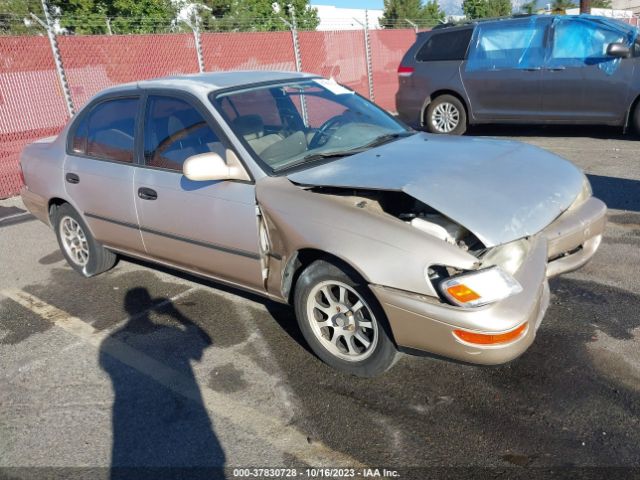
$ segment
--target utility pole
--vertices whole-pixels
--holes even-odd
[[[591,12],[591,0],[580,0],[580,14],[590,14]]]

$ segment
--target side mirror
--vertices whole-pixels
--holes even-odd
[[[608,56],[619,58],[629,58],[631,55],[631,51],[630,47],[623,43],[612,43],[607,46],[606,52]]]
[[[250,178],[236,156],[232,151],[227,150],[226,154],[227,158],[227,162],[217,153],[211,152],[195,155],[188,158],[184,161],[183,168],[183,174],[189,179],[194,181],[231,180],[250,180]]]

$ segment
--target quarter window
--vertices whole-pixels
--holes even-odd
[[[416,55],[416,60],[421,61],[435,61],[462,60],[465,58],[466,52],[472,35],[473,29],[469,28],[461,30],[443,33],[439,33],[433,34],[425,44],[421,48]]]
[[[192,105],[185,101],[177,98],[158,96],[150,96],[147,103],[144,132],[144,156],[145,164],[152,167],[181,171],[184,161],[191,156],[214,151],[223,155],[224,151],[218,137],[209,126],[205,119]]]
[[[129,163],[133,163],[134,153],[134,132],[139,102],[138,98],[121,98],[102,102],[95,106],[88,114],[84,115],[75,131],[71,147],[73,152],[100,159]]]

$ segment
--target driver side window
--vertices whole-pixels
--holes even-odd
[[[203,116],[189,103],[181,99],[171,97],[150,95],[147,101],[144,130],[144,161],[147,166],[172,170],[181,172],[184,161],[191,156],[198,154],[210,152],[223,153],[223,148],[217,136],[209,126]]]

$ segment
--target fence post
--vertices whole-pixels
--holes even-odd
[[[403,19],[412,27],[413,27],[416,34],[417,35],[419,30],[418,25],[412,21],[408,19]]]
[[[66,104],[69,116],[71,118],[74,114],[74,106],[63,65],[62,59],[52,21],[49,12],[46,0],[41,0],[41,4],[45,15],[46,25],[39,18],[34,15],[32,15],[47,31],[48,36],[57,73],[60,84]]]
[[[302,72],[302,61],[298,35],[297,24],[295,14],[295,10],[293,6],[290,6],[291,20],[293,21],[289,22],[285,17],[279,17],[290,29],[292,36],[292,41],[294,53],[294,58],[297,72]],[[305,126],[308,126],[308,117],[305,97],[303,93],[300,97],[301,101],[301,107],[303,119]]]
[[[357,18],[353,18],[356,22],[363,26],[364,38],[366,61],[366,67],[369,90],[369,97],[372,102],[375,102],[374,87],[373,77],[372,70],[372,60],[370,38],[368,24],[368,10],[365,9],[365,16],[364,23],[360,22]]]
[[[192,30],[194,37],[196,53],[198,65],[199,73],[203,73],[205,71],[203,55],[199,26],[199,21],[200,19],[196,12],[194,19],[195,19],[194,25],[191,21],[184,19],[179,20],[185,24]]]

